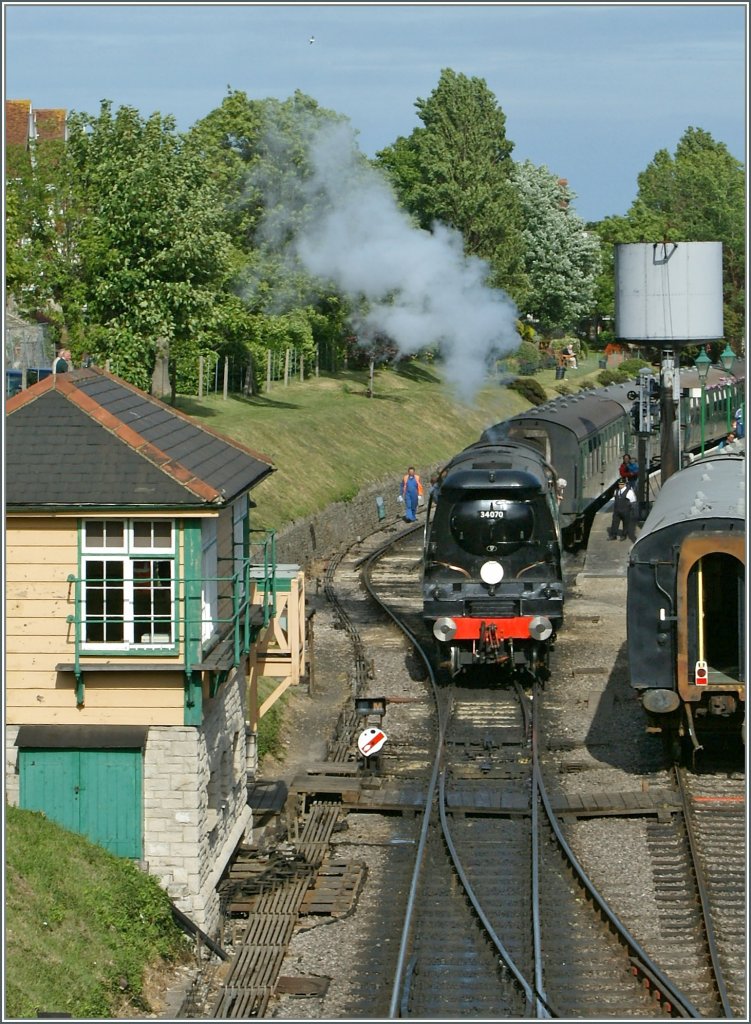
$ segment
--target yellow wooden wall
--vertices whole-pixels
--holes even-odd
[[[67,582],[68,574],[78,575],[77,517],[38,517],[9,515],[6,520],[6,656],[5,703],[7,724],[96,724],[183,725],[184,681],[183,671],[150,673],[138,669],[138,658],[99,659],[133,663],[134,673],[85,671],[85,706],[76,706],[75,678],[72,672],[58,673],[54,667],[60,663],[73,663],[75,654],[74,627],[65,620],[74,612],[74,586]],[[85,667],[92,659],[82,659]]]

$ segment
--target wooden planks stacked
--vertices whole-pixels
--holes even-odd
[[[367,867],[363,862],[355,861],[351,862],[326,858],[320,867],[314,884],[304,895],[301,907],[301,914],[315,914],[341,918],[346,917],[353,909],[366,877]]]
[[[222,991],[214,1007],[212,1016],[216,1018],[237,1018],[262,1017],[275,988],[284,957],[314,872],[321,864],[327,852],[331,834],[339,816],[339,808],[330,804],[315,804],[306,817],[296,846],[298,858],[304,858],[308,871],[301,871],[298,863],[289,878],[278,878],[271,889],[250,895],[246,909],[249,913],[248,925]]]

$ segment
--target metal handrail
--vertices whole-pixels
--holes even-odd
[[[218,598],[219,602],[231,600],[231,615],[201,618],[197,624],[202,628],[205,623],[211,622],[215,628],[206,640],[201,640],[201,650],[209,649],[222,637],[232,634],[234,665],[239,664],[242,655],[249,651],[251,644],[251,569],[263,567],[263,578],[252,580],[258,587],[264,627],[268,626],[274,614],[276,597],[276,565],[275,530],[259,530],[250,532],[264,534],[256,562],[251,554],[243,558],[241,567],[231,575],[200,577],[183,577],[173,581],[179,591],[174,597],[174,614],[169,620],[173,637],[166,646],[181,648],[184,656],[180,665],[187,673],[192,659],[188,647],[189,638],[187,603],[193,596],[188,593],[187,583],[202,586],[207,583],[224,584],[230,583],[231,592]],[[74,671],[79,689],[81,685],[81,657],[95,656],[101,652],[84,650],[83,627],[86,623],[101,622],[126,621],[125,616],[86,616],[83,612],[83,593],[84,577],[70,573],[66,581],[74,587],[73,601],[75,612],[67,616],[66,621],[74,627]],[[158,577],[139,579],[139,583],[149,586],[160,581]],[[104,586],[110,583],[121,583],[122,579],[103,577],[99,582]],[[138,653],[148,654],[150,649],[139,647]]]

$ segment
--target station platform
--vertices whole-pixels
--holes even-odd
[[[626,577],[629,553],[633,543],[627,539],[609,540],[608,531],[612,520],[613,504],[612,499],[595,515],[588,540],[584,565],[578,575],[584,577],[617,578]],[[635,533],[638,537],[640,528],[638,525]]]

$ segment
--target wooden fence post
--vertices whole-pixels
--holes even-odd
[[[304,355],[301,351],[300,356],[300,374],[299,376],[300,382],[304,382]]]
[[[203,390],[204,368],[204,359],[203,355],[199,355],[199,368],[198,391],[198,397],[201,398],[203,397]]]
[[[223,400],[226,401],[228,397],[228,387],[229,365],[229,361],[228,356],[225,356],[224,367],[223,394]]]
[[[271,382],[272,360],[272,353],[270,348],[267,352],[267,390],[271,390]]]
[[[289,382],[289,373],[290,351],[288,347],[285,351],[284,379],[284,386],[286,387]]]

